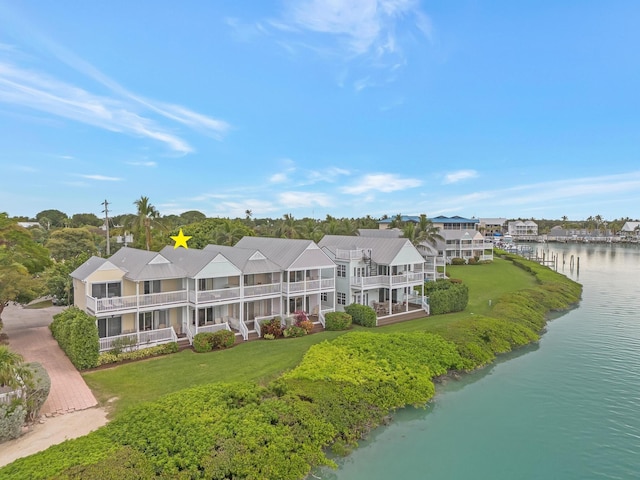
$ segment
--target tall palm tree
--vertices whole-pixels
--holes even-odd
[[[298,225],[291,213],[283,215],[283,220],[280,220],[277,226],[276,232],[276,236],[280,238],[284,238],[295,239],[300,237],[298,230]]]
[[[239,223],[239,221],[235,221],[228,219],[222,219],[222,220],[213,232],[215,244],[222,245],[233,246],[243,237],[250,234],[249,228]]]
[[[160,215],[156,208],[149,202],[149,198],[145,196],[141,196],[140,199],[134,201],[133,203],[137,208],[137,212],[135,221],[137,229],[140,230],[144,229],[145,233],[145,241],[146,249],[150,251],[151,237],[151,224],[152,220],[157,219]]]

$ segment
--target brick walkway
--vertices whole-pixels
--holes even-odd
[[[51,388],[50,393],[41,411],[41,415],[52,416],[89,408],[97,405],[97,401],[79,373],[52,337],[48,327],[53,315],[62,309],[58,307],[34,310],[11,306],[6,308],[2,314],[4,325],[4,331],[9,337],[9,346],[11,350],[21,354],[27,362],[40,362],[48,373],[51,379]]]

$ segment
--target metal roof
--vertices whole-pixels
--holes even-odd
[[[95,256],[93,256],[90,258],[76,269],[70,274],[71,277],[83,281],[99,268],[109,261],[106,259]]]
[[[351,250],[371,250],[371,258],[373,262],[382,265],[393,265],[396,258],[402,249],[409,244],[415,249],[409,240],[405,238],[364,237],[352,236],[329,235],[325,235],[319,243],[321,247],[326,248],[334,254],[336,249]],[[417,249],[416,253],[420,260],[424,260]]]
[[[319,248],[314,242],[310,240],[244,236],[235,246],[241,248],[255,249],[261,252],[272,261],[281,267],[282,270],[331,267],[335,265],[333,261],[323,252]]]

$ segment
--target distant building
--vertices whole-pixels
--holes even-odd
[[[504,234],[508,232],[507,225],[507,218],[479,218],[478,230],[482,232],[487,240],[492,240],[495,238],[499,239],[504,236]]]
[[[640,222],[636,221],[627,221],[623,226],[620,231],[621,236],[628,237],[632,237],[640,238]]]
[[[512,237],[514,241],[536,241],[538,238],[538,225],[534,221],[530,220],[523,221],[521,220],[517,220],[508,222],[508,232]]]

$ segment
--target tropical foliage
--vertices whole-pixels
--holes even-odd
[[[53,320],[49,327],[54,337],[62,349],[67,355],[76,368],[81,370],[94,367],[98,365],[99,352],[99,340],[96,319],[76,307],[70,307],[60,313],[54,315]]]

